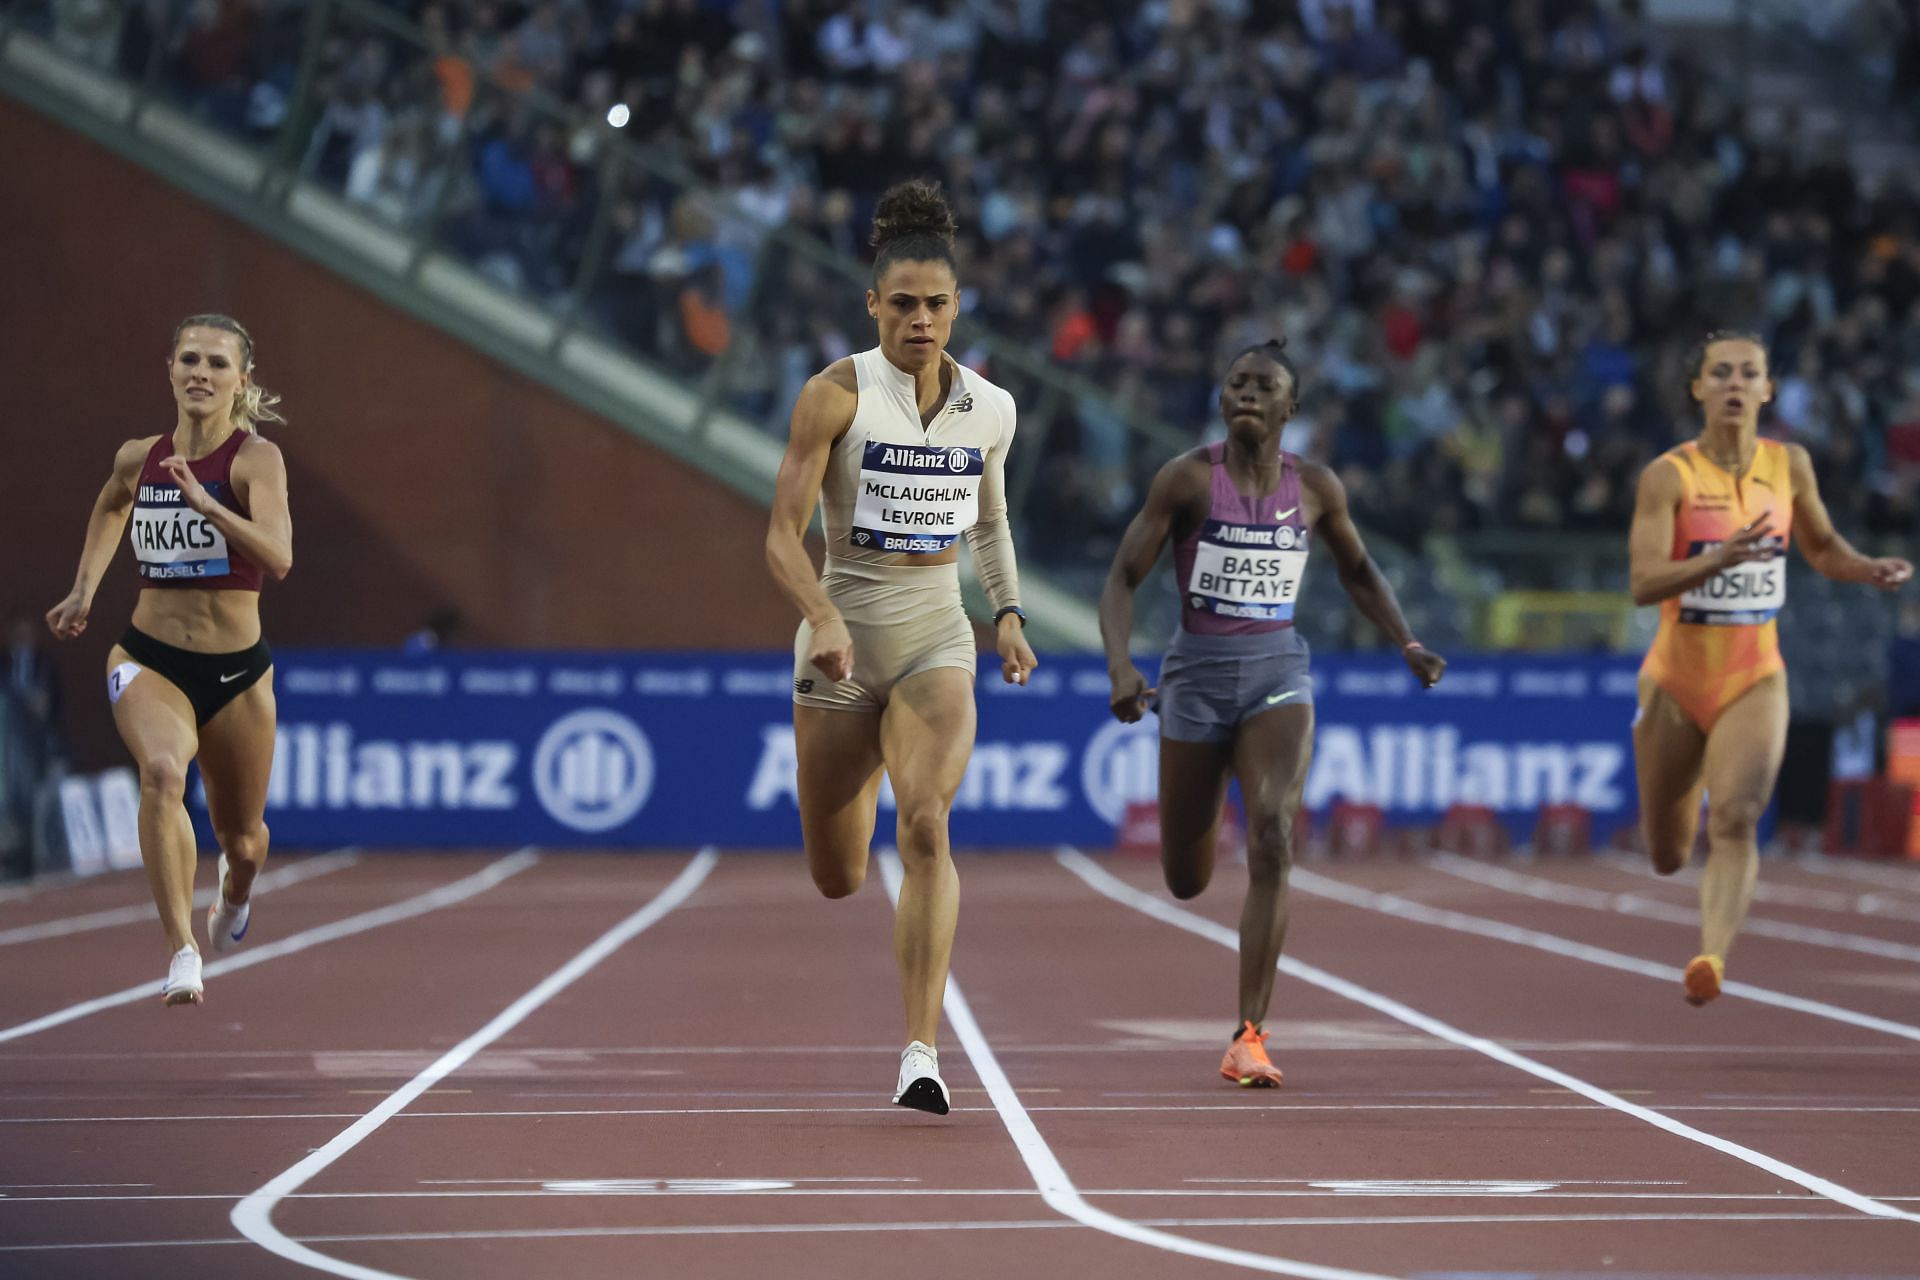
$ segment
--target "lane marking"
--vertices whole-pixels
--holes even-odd
[[[1700,923],[1699,910],[1636,895],[1579,887],[1442,852],[1429,858],[1429,865],[1440,872],[1485,887],[1548,902],[1698,928]],[[1920,964],[1920,947],[1860,935],[1750,916],[1742,926],[1741,933],[1848,951]]]
[[[501,858],[458,881],[402,901],[312,928],[228,958],[206,962],[202,973],[209,978],[251,967],[291,954],[460,903],[489,890],[538,862],[538,854],[531,847]],[[110,995],[84,1001],[24,1023],[0,1030],[0,1043],[20,1039],[127,1003],[158,998],[158,983],[148,980]]]
[[[1293,889],[1406,920],[1525,946],[1556,956],[1632,973],[1677,985],[1681,979],[1681,969],[1581,943],[1561,936],[1512,925],[1353,886],[1296,866],[1290,878]],[[1761,1003],[1920,1042],[1920,1027],[1737,981],[1722,983],[1722,991]]]
[[[1838,858],[1817,854],[1802,854],[1793,859],[1794,865],[1813,874],[1865,883],[1913,894],[1920,893],[1920,873],[1908,868],[1872,865],[1853,859]]]
[[[652,900],[606,932],[473,1033],[320,1148],[240,1201],[230,1213],[230,1220],[243,1236],[275,1255],[304,1266],[355,1280],[403,1280],[391,1273],[331,1258],[284,1235],[271,1221],[276,1205],[361,1143],[406,1106],[508,1032],[624,945],[688,900],[709,875],[719,858],[711,846],[700,851]]]
[[[1883,894],[1812,888],[1804,885],[1783,885],[1760,881],[1754,885],[1753,900],[1807,909],[1920,922],[1920,907]],[[1596,864],[1640,880],[1697,888],[1699,877],[1697,869],[1690,867],[1671,877],[1660,876],[1644,859],[1617,853],[1604,853],[1593,856]]]
[[[902,1199],[1015,1199],[1045,1197],[1036,1188],[849,1188],[750,1186],[694,1186],[691,1179],[685,1189],[644,1192],[660,1198]],[[283,1196],[281,1202],[338,1202],[498,1200],[527,1201],[590,1198],[643,1193],[603,1190],[587,1183],[573,1188],[557,1184],[551,1187],[369,1191],[297,1192]],[[1084,1190],[1076,1194],[1095,1199],[1331,1199],[1353,1194],[1333,1189],[1247,1188],[1211,1187],[1207,1188],[1121,1188]],[[1471,1195],[1473,1199],[1508,1198],[1531,1200],[1760,1202],[1780,1204],[1781,1193],[1601,1192],[1514,1191],[1501,1196],[1488,1192]],[[244,1199],[231,1193],[159,1193],[147,1195],[0,1196],[0,1210],[9,1205],[60,1203],[132,1203],[217,1202],[232,1203]],[[1917,1196],[1878,1196],[1887,1204],[1920,1203]]]
[[[415,1121],[473,1118],[576,1118],[801,1115],[824,1114],[894,1114],[891,1105],[873,1104],[860,1106],[712,1107],[443,1111],[406,1113],[396,1119]],[[243,1122],[357,1119],[360,1111],[336,1112],[23,1117],[0,1118],[0,1125],[21,1125]],[[1288,1103],[1288,1112],[1583,1112],[1605,1109],[1594,1102],[1558,1104],[1530,1103],[1499,1104]],[[1668,1112],[1705,1112],[1860,1115],[1877,1114],[1920,1114],[1920,1106],[1864,1106],[1682,1103],[1662,1106]],[[1167,1103],[1163,1104],[1092,1104],[1028,1106],[1029,1113],[1153,1113],[1228,1112],[1245,1113],[1244,1103]],[[990,1106],[955,1106],[956,1112],[988,1112]]]
[[[1693,1141],[1865,1214],[1920,1223],[1920,1215],[1871,1198],[1771,1156],[1703,1131],[1514,1051],[1490,1039],[1469,1034],[1401,1002],[1284,955],[1277,968],[1311,984],[1476,1051],[1546,1081],[1568,1089],[1671,1134]],[[1102,896],[1238,952],[1238,934],[1213,921],[1133,888],[1075,850],[1064,849],[1055,855],[1060,864]]]
[[[113,908],[45,922],[0,930],[0,946],[15,945],[123,925],[157,921],[156,908],[150,903]],[[355,865],[360,860],[356,851],[349,847],[262,873],[255,882],[255,892],[272,892]],[[210,888],[195,892],[192,908],[198,912],[213,904],[216,889]]]
[[[1045,1202],[1060,1215],[1105,1233],[1169,1252],[1307,1280],[1382,1280],[1372,1274],[1270,1256],[1178,1236],[1123,1218],[1091,1205],[1078,1190],[1038,1130],[996,1058],[957,981],[950,971],[945,994],[944,1012]],[[886,890],[897,911],[904,873],[898,854],[890,848],[878,852]]]
[[[867,1223],[831,1223],[638,1226],[512,1229],[364,1234],[308,1235],[298,1238],[301,1245],[460,1242],[492,1240],[555,1240],[744,1235],[900,1233],[982,1231],[1077,1230],[1080,1224],[1058,1218],[1027,1219]],[[1146,1218],[1136,1221],[1143,1228],[1257,1228],[1421,1226],[1442,1225],[1534,1225],[1544,1223],[1618,1223],[1825,1222],[1867,1227],[1880,1221],[1843,1213],[1765,1213],[1527,1214],[1423,1215],[1347,1217]],[[0,1254],[184,1247],[243,1246],[249,1242],[227,1236],[211,1238],[0,1245]]]
[[[98,881],[97,877],[83,877],[71,872],[54,872],[28,878],[25,882],[0,886],[0,905],[21,901],[52,891]],[[121,872],[123,876],[131,881],[137,878],[129,873]]]

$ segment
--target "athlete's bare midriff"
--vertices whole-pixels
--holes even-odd
[[[230,653],[252,647],[260,638],[259,593],[246,590],[147,589],[142,590],[132,616],[132,625],[154,639],[177,648],[204,653]]]

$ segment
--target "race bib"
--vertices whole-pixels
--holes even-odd
[[[912,554],[930,554],[945,550],[977,520],[979,488],[984,472],[984,451],[980,448],[903,445],[871,442],[865,444],[849,538],[855,548]]]
[[[1774,539],[1772,558],[1734,565],[1680,596],[1679,620],[1684,623],[1725,626],[1762,624],[1773,619],[1784,605],[1786,594],[1786,564],[1783,545]],[[1701,554],[1719,545],[1715,542],[1695,542],[1689,547],[1689,556]]]
[[[230,573],[228,545],[223,533],[207,518],[181,503],[177,487],[142,484],[130,524],[130,539],[144,579],[172,579],[218,577]]]
[[[1192,571],[1186,590],[1191,608],[1230,618],[1267,621],[1290,621],[1308,557],[1304,536],[1292,526],[1247,526],[1209,520],[1197,543]]]

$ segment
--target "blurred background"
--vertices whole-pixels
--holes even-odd
[[[782,740],[793,618],[761,567],[766,510],[794,396],[812,371],[871,342],[864,239],[877,193],[906,176],[939,179],[960,216],[963,307],[953,352],[1014,393],[1022,415],[1010,475],[1015,535],[1044,678],[1025,702],[983,683],[982,748],[955,817],[960,842],[1110,841],[1152,786],[1152,741],[1109,726],[1092,607],[1119,534],[1165,459],[1216,433],[1217,377],[1232,350],[1285,334],[1303,386],[1285,446],[1334,466],[1418,636],[1457,660],[1446,697],[1420,697],[1319,563],[1298,617],[1318,656],[1321,747],[1307,795],[1320,848],[1455,838],[1526,847],[1631,840],[1631,676],[1657,617],[1627,599],[1625,539],[1639,469],[1696,428],[1685,356],[1709,328],[1764,333],[1777,389],[1761,429],[1809,448],[1834,521],[1862,550],[1912,556],[1920,515],[1920,15],[1916,0],[516,0],[0,0],[0,298],[17,488],[0,507],[9,626],[0,853],[9,872],[126,855],[124,761],[96,683],[133,600],[123,556],[81,641],[55,648],[39,618],[69,587],[88,507],[121,440],[167,428],[166,337],[183,314],[225,310],[253,330],[261,381],[284,394],[298,564],[263,604],[279,664],[282,736],[271,822],[281,843],[793,843],[790,731]],[[1920,604],[1825,582],[1795,560],[1782,625],[1795,711],[1773,845],[1920,853],[1909,785],[1919,781]],[[1150,661],[1174,625],[1166,571],[1142,590],[1135,649]]]

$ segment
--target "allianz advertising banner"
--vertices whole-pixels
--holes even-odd
[[[276,653],[279,732],[267,813],[278,846],[797,846],[798,832],[790,701],[791,659],[785,655],[456,653],[420,658],[365,652]],[[1574,803],[1594,812],[1598,840],[1634,816],[1630,738],[1636,663],[1618,658],[1458,658],[1437,689],[1425,693],[1392,655],[1332,655],[1314,660],[1317,735],[1305,802],[1318,815],[1339,799],[1382,806],[1391,824],[1433,823],[1455,802],[1492,806],[1524,840],[1542,804]],[[1122,726],[1107,711],[1108,683],[1101,659],[1046,657],[1027,688],[1005,686],[995,662],[982,663],[977,745],[952,818],[958,846],[1031,846],[1065,842],[1106,847],[1130,802],[1155,798],[1158,721]],[[883,790],[877,839],[891,839],[891,794]]]

